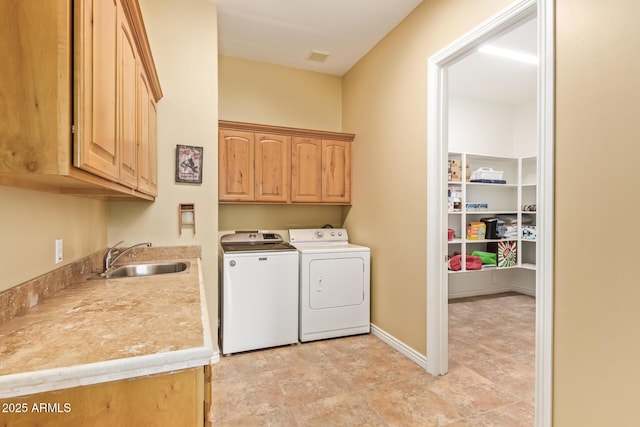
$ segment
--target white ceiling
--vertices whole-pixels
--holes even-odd
[[[413,10],[423,0],[210,0],[218,5],[218,37],[220,54],[238,57],[342,76]],[[323,63],[306,59],[312,50],[329,53],[328,59]]]
[[[341,76],[345,73],[420,4],[423,0],[210,0],[218,5],[218,37],[220,54]],[[449,67],[449,93],[475,99],[513,105],[536,100],[536,67],[531,65],[478,52],[474,52]],[[535,18],[491,40],[491,44],[531,53],[536,53],[537,28]],[[324,63],[308,60],[308,56],[312,50],[329,53],[328,57]]]
[[[449,93],[482,101],[511,105],[517,105],[536,100],[537,74],[537,66],[499,57],[476,51],[449,67],[448,71]],[[503,35],[496,38],[487,43],[497,46],[535,55],[537,51],[537,22],[535,18],[514,28]]]

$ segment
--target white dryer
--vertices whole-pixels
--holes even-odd
[[[293,229],[289,230],[290,244],[299,249],[300,271],[299,341],[303,342],[370,332],[370,248],[349,243],[347,229]]]

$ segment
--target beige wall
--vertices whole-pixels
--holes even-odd
[[[428,173],[426,169],[427,137],[427,63],[430,56],[509,4],[509,0],[426,0],[343,77],[343,131],[358,134],[353,153],[353,205],[346,215],[345,225],[354,241],[372,247],[372,322],[376,325],[422,354],[426,354],[426,202]]]
[[[217,12],[214,3],[202,0],[141,0],[140,4],[164,95],[158,106],[158,196],[156,202],[111,202],[108,239],[111,245],[122,239],[128,244],[150,240],[155,246],[199,244],[202,248],[203,274],[214,343],[217,343],[217,146]],[[203,181],[201,185],[175,184],[175,148],[177,144],[203,146]],[[195,203],[197,233],[188,228],[180,236],[178,228],[178,203]]]
[[[342,86],[341,77],[226,56],[219,55],[219,119],[227,120],[331,131],[342,131]],[[334,206],[328,207],[257,205],[259,206],[233,205],[219,205],[219,230],[228,230],[252,228],[267,229],[278,229],[318,227],[328,223],[337,226],[342,225],[342,208]]]
[[[640,320],[640,283],[634,231],[640,206],[637,185],[640,180],[640,128],[638,124],[640,91],[640,27],[636,19],[640,14],[640,3],[629,0],[556,0],[556,181],[554,367],[554,426],[638,426],[637,404],[640,393],[640,341],[638,331]]]
[[[219,59],[219,119],[332,131],[342,131],[342,96],[341,77],[233,57],[220,54]]]
[[[106,245],[108,218],[108,202],[77,197],[0,186],[0,292],[50,271],[103,249]],[[63,262],[59,264],[54,263],[55,249],[54,243],[56,239],[63,239]]]
[[[257,228],[264,229],[319,228],[326,224],[330,224],[335,227],[340,227],[343,222],[341,208],[333,206],[302,206],[280,205],[220,205],[219,230],[236,230],[241,229],[248,230]]]

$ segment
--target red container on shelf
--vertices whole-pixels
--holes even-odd
[[[452,229],[448,229],[448,240],[453,240],[454,236],[454,230]]]

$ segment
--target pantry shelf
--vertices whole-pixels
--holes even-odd
[[[522,211],[521,206],[536,204],[537,186],[531,183],[536,180],[536,157],[513,158],[496,156],[489,156],[466,153],[449,153],[449,167],[461,168],[449,171],[452,176],[462,176],[461,181],[448,181],[450,199],[449,210],[454,204],[462,206],[459,211],[448,211],[448,228],[454,230],[454,235],[463,237],[447,241],[448,255],[460,254],[464,257],[476,250],[497,252],[497,244],[503,242],[515,242],[513,246],[517,261],[511,267],[489,267],[482,270],[467,270],[463,267],[458,273],[485,271],[498,271],[519,268],[529,270],[536,270],[536,241],[532,239],[523,239],[523,225],[536,227],[536,211]],[[482,222],[484,218],[497,218],[505,227],[508,238],[467,239],[467,226],[474,222]],[[505,180],[506,184],[478,182],[471,182],[464,179],[465,172],[477,175],[488,173],[487,177]]]
[[[519,239],[515,238],[504,238],[502,239],[485,239],[477,240],[469,239],[465,239],[466,244],[473,244],[492,243],[503,242],[512,241],[516,241]]]
[[[517,210],[512,210],[492,211],[473,211],[467,210],[466,213],[468,215],[499,215],[516,214]]]
[[[501,188],[516,188],[520,187],[516,184],[512,184],[506,183],[507,184],[493,183],[488,183],[470,182],[466,182],[466,185],[472,187],[480,187]]]

